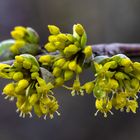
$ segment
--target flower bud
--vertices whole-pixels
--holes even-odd
[[[16,72],[13,76],[13,80],[18,81],[22,79],[23,79],[23,73],[21,72]]]
[[[96,85],[93,89],[94,96],[98,99],[100,99],[106,96],[106,92],[102,89],[97,86]]]
[[[38,72],[39,71],[39,67],[35,65],[32,65],[31,70],[30,68],[30,72]]]
[[[67,37],[68,41],[72,42],[72,44],[75,40],[74,36],[71,34],[67,34]]]
[[[51,43],[47,43],[45,46],[45,49],[49,52],[55,52],[56,50],[55,46]]]
[[[28,60],[24,60],[23,63],[23,68],[28,69],[30,69],[32,65],[30,61]]]
[[[60,75],[62,71],[59,67],[54,67],[53,72],[52,72],[55,77],[61,76]]]
[[[83,71],[82,70],[81,66],[77,65],[75,73],[76,72],[78,74],[79,74]]]
[[[15,83],[10,83],[6,85],[3,90],[3,93],[9,96],[13,96],[14,94],[15,89],[14,84]]]
[[[60,67],[60,68],[65,64],[66,60],[63,58],[60,59],[56,61],[55,61],[53,66],[56,67]]]
[[[11,31],[11,35],[13,38],[18,40],[23,38],[25,34],[25,32],[21,30],[13,30],[15,31]]]
[[[75,30],[78,35],[81,36],[82,36],[85,31],[84,30],[83,26],[81,24],[78,24],[74,25]]]
[[[63,85],[64,81],[65,80],[61,77],[57,77],[55,80],[55,86],[59,86]]]
[[[24,59],[22,56],[15,56],[15,58],[16,62],[21,63],[25,60]]]
[[[48,38],[49,43],[50,42],[54,42],[53,43],[57,41],[57,36],[55,35],[50,35]]]
[[[70,45],[64,49],[64,53],[66,57],[70,57],[75,54],[79,51],[79,48],[75,45]]]
[[[39,62],[44,63],[50,63],[52,58],[52,56],[50,55],[44,55],[39,58]]]
[[[33,72],[31,75],[32,80],[33,79],[36,79],[39,75],[39,73],[37,72]]]
[[[74,74],[74,72],[70,70],[66,70],[64,73],[64,80],[67,81],[71,79],[72,79],[72,78]]]
[[[69,69],[73,71],[76,71],[77,65],[75,60],[74,60],[70,62],[69,65]]]
[[[66,61],[62,67],[63,70],[67,70],[68,68],[68,64],[69,66],[70,61]]]
[[[26,79],[23,79],[18,82],[18,86],[20,89],[24,89],[28,87],[29,83]]]
[[[90,46],[86,46],[84,50],[83,49],[83,53],[84,53],[86,58],[88,58],[92,56],[92,47]]]
[[[56,49],[61,50],[63,50],[65,47],[65,43],[61,42],[57,42],[59,41],[55,42],[54,44],[56,48]]]
[[[48,25],[48,28],[49,30],[52,35],[56,35],[60,33],[60,29],[56,26],[52,25]]]
[[[117,72],[115,75],[115,78],[118,80],[122,79],[120,80],[122,80],[128,77],[127,75],[121,72]]]
[[[132,65],[132,61],[130,59],[126,58],[122,58],[119,64],[121,66],[128,67],[131,63]]]
[[[67,40],[67,35],[65,34],[61,34],[63,33],[57,35],[57,40],[60,42],[66,42]]]

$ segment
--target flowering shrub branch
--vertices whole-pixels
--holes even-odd
[[[3,92],[5,99],[16,100],[17,112],[19,112],[20,117],[24,117],[28,115],[31,117],[33,112],[39,117],[44,116],[44,120],[48,116],[53,119],[55,113],[60,116],[59,109],[59,105],[54,93],[53,89],[57,87],[62,87],[67,89],[71,91],[71,96],[79,95],[84,96],[84,94],[93,94],[96,99],[95,104],[97,111],[95,115],[99,112],[103,113],[104,117],[107,117],[108,113],[113,114],[112,109],[113,108],[117,110],[136,113],[136,109],[138,108],[138,104],[137,100],[140,87],[140,63],[131,61],[126,55],[122,54],[115,54],[120,52],[120,48],[111,49],[107,51],[101,46],[96,45],[92,47],[93,46],[86,45],[87,39],[86,32],[81,24],[75,24],[73,27],[73,34],[66,33],[62,33],[58,27],[53,25],[48,25],[49,31],[51,35],[49,36],[47,41],[43,48],[40,47],[39,40],[39,36],[33,28],[19,26],[14,28],[14,30],[10,33],[13,39],[1,42],[0,47],[0,56],[2,63],[0,63],[0,77],[3,78],[13,80],[3,88]],[[89,67],[91,67],[94,75],[93,80],[86,82],[83,84],[80,83],[80,74],[84,71],[82,70]],[[73,85],[69,87],[64,83],[74,78]],[[8,61],[4,60],[15,59]]]

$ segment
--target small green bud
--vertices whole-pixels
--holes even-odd
[[[82,67],[78,65],[77,64],[76,71],[74,71],[78,74],[80,74],[82,71]]]
[[[59,67],[54,67],[52,74],[56,77],[60,76],[60,75],[62,71]]]
[[[71,79],[72,79],[72,78],[74,74],[74,72],[70,70],[66,70],[64,73],[64,80],[67,81]]]
[[[60,33],[60,29],[56,26],[52,25],[48,25],[48,28],[49,30],[52,35],[56,35]]]
[[[31,70],[30,68],[30,72],[38,72],[39,71],[39,67],[35,65],[32,65]]]
[[[13,76],[13,80],[18,81],[22,79],[23,79],[23,73],[21,72],[16,72]]]
[[[115,78],[118,80],[122,80],[126,78],[127,79],[129,79],[129,77],[125,74],[121,72],[117,72],[115,75]]]
[[[45,49],[49,52],[55,52],[56,50],[55,46],[51,43],[47,43],[45,46]]]
[[[95,86],[93,90],[94,96],[98,99],[100,99],[106,96],[106,92],[100,88],[96,86]]]
[[[33,72],[31,75],[32,80],[33,79],[36,79],[39,75],[39,73],[37,72]]]
[[[55,80],[55,86],[59,86],[63,85],[64,81],[65,80],[61,77],[57,77]]]

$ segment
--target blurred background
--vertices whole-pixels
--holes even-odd
[[[82,0],[44,0],[0,0],[0,41],[6,39],[10,38],[10,32],[14,26],[20,25],[33,27],[41,36],[41,43],[44,44],[47,40],[48,33],[47,24],[54,24],[60,27],[63,32],[72,32],[72,27],[74,23],[81,23],[86,29],[88,36],[88,44],[120,42],[125,43],[140,43],[140,0]],[[139,130],[140,116],[140,112],[139,108],[137,114],[128,113],[122,112],[124,113],[115,112],[113,116],[109,115],[106,119],[99,113],[97,117],[93,117],[96,110],[94,106],[94,100],[93,95],[81,97],[71,97],[70,92],[60,88],[55,90],[57,98],[60,104],[60,110],[61,116],[59,117],[56,115],[53,120],[49,119],[45,120],[34,117],[32,119],[26,118],[25,119],[19,118],[16,112],[15,104],[4,99],[4,97],[0,95],[0,140],[49,140],[100,140],[104,139],[111,140],[139,140],[140,136]],[[90,70],[86,70],[81,77],[82,82],[84,82],[92,79]],[[1,90],[5,83],[7,81],[1,80]]]

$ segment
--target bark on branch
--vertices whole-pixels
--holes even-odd
[[[125,43],[113,43],[109,44],[98,44],[92,45],[93,51],[95,53],[98,55],[107,55],[111,56],[119,53],[122,53],[128,56],[140,56],[140,44],[134,43],[135,44]]]
[[[98,55],[106,55],[111,56],[117,54],[122,53],[128,56],[140,56],[140,44],[136,43],[132,44],[134,43],[130,44],[132,43],[112,43],[110,44],[98,44],[92,45],[93,50],[93,54],[94,53]],[[13,63],[13,60],[10,60],[1,62],[0,63],[11,64]],[[37,55],[39,56],[36,56],[37,59],[40,55]]]

